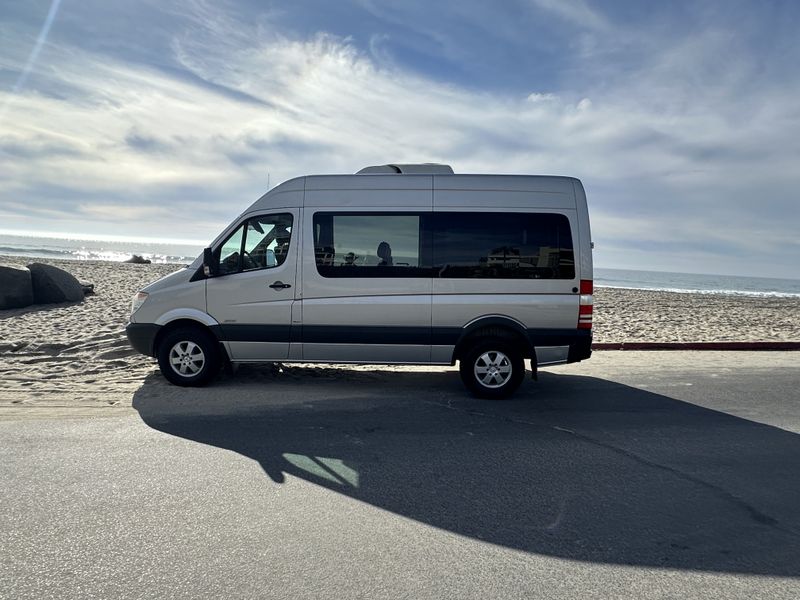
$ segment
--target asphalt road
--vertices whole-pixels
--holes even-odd
[[[536,382],[527,381],[514,401],[488,402],[467,398],[454,372],[419,373],[287,368],[282,372],[252,366],[203,390],[176,389],[151,374],[134,396],[132,408],[69,416],[15,413],[0,419],[0,597],[5,598],[579,598],[799,598],[800,588],[800,353],[604,352],[582,364],[550,369]]]

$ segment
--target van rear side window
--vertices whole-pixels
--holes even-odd
[[[315,257],[318,272],[325,277],[430,277],[430,269],[422,269],[421,230],[421,214],[365,213],[315,213],[314,218],[314,235]]]
[[[548,213],[486,213],[442,212],[433,214],[433,266],[436,277],[443,278],[534,279],[574,279],[575,275],[573,245],[569,222],[565,215]]]
[[[323,213],[314,214],[314,236],[315,256],[318,272],[325,277],[418,277],[506,279],[575,279],[573,242],[568,218],[564,214],[546,213],[433,212],[421,213]]]

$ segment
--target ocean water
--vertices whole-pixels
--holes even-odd
[[[157,263],[188,264],[202,253],[203,245],[125,241],[105,241],[77,239],[38,237],[0,234],[0,255],[20,256],[34,258],[85,260],[123,261],[136,254]],[[654,271],[613,269],[595,267],[594,272],[595,287],[609,287],[693,293],[725,294],[759,296],[790,297],[800,298],[800,280],[678,273]]]
[[[129,259],[134,253],[155,263],[165,263],[186,264],[191,262],[202,253],[203,247],[199,245],[132,241],[109,241],[6,235],[0,234],[0,255],[56,259],[89,260],[99,260],[120,262]]]
[[[689,293],[697,293],[800,298],[800,280],[702,274],[694,274],[667,272],[594,268],[594,283],[596,287],[626,288]]]

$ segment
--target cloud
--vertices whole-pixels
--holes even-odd
[[[800,217],[795,199],[800,177],[796,165],[800,143],[796,137],[798,80],[766,76],[746,47],[719,28],[687,38],[627,33],[618,44],[639,44],[639,61],[594,80],[590,75],[599,57],[578,51],[574,58],[588,75],[579,83],[556,89],[532,84],[523,92],[465,86],[413,69],[385,54],[394,35],[374,38],[362,48],[354,39],[326,33],[299,36],[275,24],[280,15],[265,15],[250,24],[209,4],[168,5],[180,24],[162,44],[169,57],[155,65],[101,52],[62,38],[44,45],[25,90],[0,95],[8,107],[0,140],[0,211],[46,227],[56,218],[96,229],[119,227],[119,217],[126,220],[126,234],[173,236],[177,221],[190,238],[208,239],[265,190],[266,185],[307,173],[353,172],[366,165],[384,162],[447,162],[459,172],[540,173],[575,175],[584,181],[590,200],[598,264],[669,268],[670,260],[688,270],[736,270],[746,263],[750,273],[800,275],[794,229]],[[536,0],[535,9],[558,14],[559,20],[596,31],[622,26],[584,2],[560,3]],[[450,35],[446,41],[455,60],[465,52],[466,41]],[[24,58],[1,58],[0,69],[17,69]],[[403,23],[407,14],[396,8],[390,18]],[[692,251],[704,260],[691,263]]]
[[[580,27],[594,30],[605,31],[609,30],[611,26],[607,19],[600,13],[590,7],[588,3],[583,0],[531,0],[533,5],[540,9],[554,14],[573,25]]]
[[[84,217],[105,221],[115,222],[135,220],[150,220],[162,218],[169,218],[171,215],[168,207],[155,205],[125,206],[121,206],[116,203],[103,204],[94,202],[79,204],[77,207],[78,212]]]

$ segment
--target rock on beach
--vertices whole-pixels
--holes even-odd
[[[34,301],[31,272],[27,267],[4,266],[0,265],[0,309],[8,309],[25,307],[31,305]]]
[[[151,259],[146,259],[139,255],[134,254],[132,257],[122,262],[125,263],[140,264],[151,264]]]
[[[83,300],[84,296],[84,290],[79,281],[72,274],[53,266],[40,263],[33,263],[27,266],[30,271],[33,291],[33,299],[36,304],[49,303],[76,302]]]

